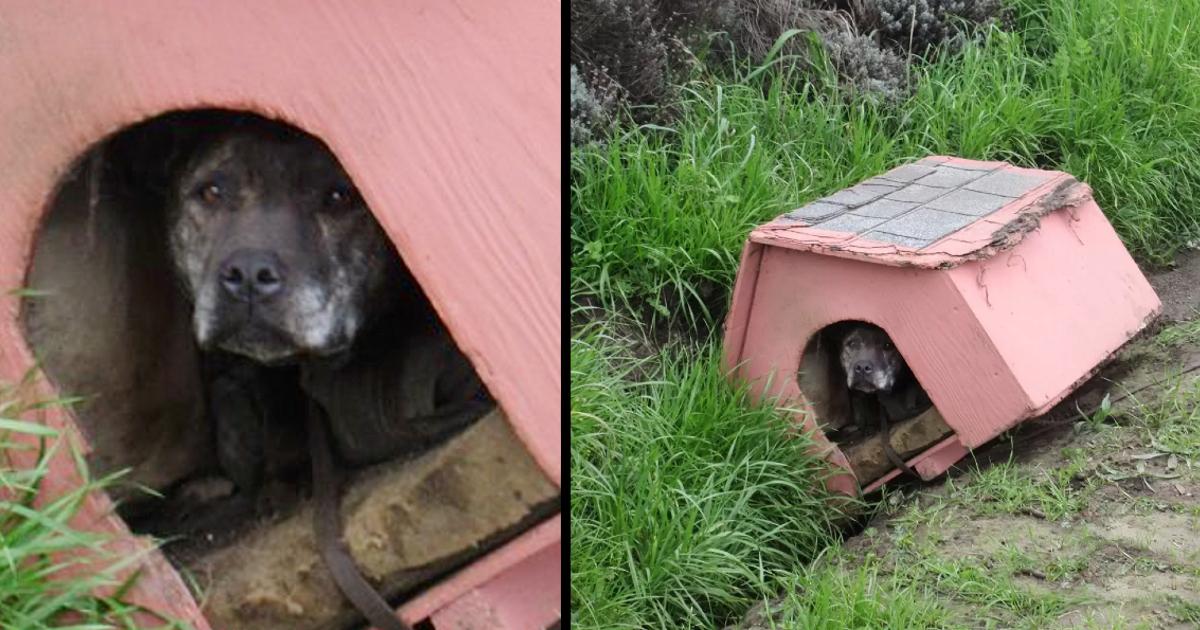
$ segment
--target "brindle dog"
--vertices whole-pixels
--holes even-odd
[[[916,476],[890,444],[890,423],[908,419],[927,409],[931,403],[904,360],[885,331],[876,325],[860,323],[849,329],[841,342],[840,363],[845,373],[854,419],[860,432],[867,430],[873,421],[878,421],[882,435],[884,451],[891,462],[906,473]]]
[[[219,464],[244,501],[256,501],[265,482],[292,466],[303,452],[299,416],[307,417],[316,501],[317,530],[322,553],[341,590],[379,628],[403,627],[358,572],[340,538],[333,464],[325,430],[331,434],[337,456],[350,465],[370,464],[427,447],[465,428],[493,405],[468,360],[458,351],[340,164],[319,140],[279,123],[241,126],[200,148],[176,178],[169,218],[170,250],[193,310],[194,339],[206,353],[209,411],[216,427]]]

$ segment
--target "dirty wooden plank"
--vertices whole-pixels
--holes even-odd
[[[892,448],[903,458],[907,459],[933,445],[953,432],[935,408],[931,408],[916,417],[893,425],[890,432]],[[845,453],[856,476],[863,487],[895,468],[885,453],[882,435],[876,434],[846,449]]]
[[[344,536],[365,575],[387,593],[402,593],[480,554],[557,508],[558,490],[535,465],[499,412],[493,412],[444,445],[409,462],[389,463],[368,473],[352,487],[343,500]],[[280,522],[262,526],[229,547],[214,552],[190,566],[206,595],[204,613],[214,626],[227,630],[313,630],[344,627],[356,615],[340,595],[319,557],[314,538],[311,506],[307,504]]]

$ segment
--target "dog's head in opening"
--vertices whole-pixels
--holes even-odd
[[[846,334],[842,341],[840,357],[842,366],[846,375],[848,388],[867,393],[891,391],[899,377],[903,375],[906,368],[905,362],[885,331],[876,326],[868,324],[855,324]]]
[[[172,258],[193,305],[193,330],[200,347],[236,353],[266,364],[282,364],[310,357],[330,357],[347,351],[362,328],[398,291],[391,289],[403,273],[397,254],[338,161],[318,139],[281,125],[242,126],[199,148],[178,175],[170,194],[169,238]]]

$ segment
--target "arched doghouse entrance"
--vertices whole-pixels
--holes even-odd
[[[863,320],[842,320],[822,327],[812,335],[804,346],[797,371],[796,382],[814,417],[815,424],[827,439],[845,454],[860,484],[866,487],[896,467],[886,449],[892,448],[895,456],[906,460],[953,433],[937,415],[927,414],[933,407],[919,381],[885,329]],[[888,391],[866,393],[856,390],[847,368],[852,370],[855,357],[867,357],[886,353],[894,361],[884,367],[893,371]],[[855,331],[876,331],[883,335],[848,341]],[[857,350],[860,354],[842,354],[848,342],[852,353]]]

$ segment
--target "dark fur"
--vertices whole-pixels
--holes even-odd
[[[492,405],[469,361],[459,352],[337,160],[318,140],[278,124],[243,127],[203,147],[184,168],[174,187],[169,223],[172,258],[193,306],[193,325],[197,343],[207,351],[208,407],[216,428],[218,463],[239,489],[235,501],[248,502],[259,495],[264,479],[288,470],[296,459],[295,438],[304,434],[303,415],[308,413],[319,545],[340,589],[379,627],[402,628],[359,573],[338,535],[335,475],[322,462],[331,442],[311,427],[327,424],[338,456],[353,465],[370,464],[430,446],[469,425]]]
[[[887,335],[881,328],[868,324],[859,324],[848,330],[842,341],[840,356],[841,365],[847,376],[847,388],[866,393],[873,393],[877,391],[890,391],[907,370],[907,366]]]
[[[170,217],[171,256],[194,304],[193,325],[197,340],[205,349],[222,349],[268,365],[291,362],[314,356],[329,357],[348,350],[358,333],[395,307],[395,299],[413,285],[388,239],[334,157],[318,141],[306,135],[273,124],[242,128],[217,139],[195,154],[175,184]],[[250,300],[237,300],[221,287],[221,269],[239,254],[259,252],[276,257],[284,288],[276,295]]]
[[[909,418],[929,407],[929,400],[885,331],[875,325],[860,323],[849,329],[842,341],[840,363],[845,372],[852,410],[857,428],[865,432],[873,422],[878,424],[884,453],[892,464],[915,479],[920,477],[904,460],[891,444],[890,423]]]
[[[860,430],[866,430],[871,423],[877,422],[882,412],[886,412],[890,421],[899,421],[913,416],[929,406],[929,402],[904,360],[885,331],[877,326],[863,323],[855,325],[847,331],[841,342],[840,364],[846,376],[846,385],[849,390],[854,419]]]
[[[210,410],[217,428],[219,458],[223,470],[244,490],[257,488],[269,468],[284,469],[290,458],[268,452],[284,433],[301,431],[295,403],[278,399],[288,388],[276,368],[287,370],[303,381],[305,391],[328,409],[339,456],[353,463],[371,463],[426,446],[464,427],[490,404],[469,362],[456,348],[386,236],[334,156],[317,139],[276,123],[243,125],[202,146],[182,170],[173,189],[169,225],[172,258],[193,307],[193,327],[198,344],[207,351]],[[239,295],[223,285],[223,271],[246,254],[272,259],[280,288],[270,295]]]

